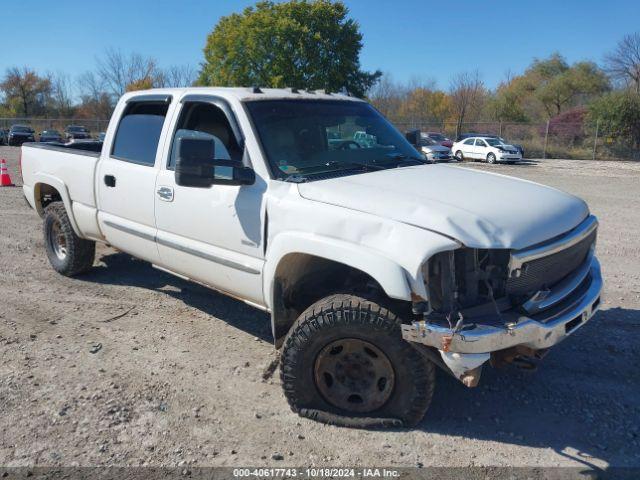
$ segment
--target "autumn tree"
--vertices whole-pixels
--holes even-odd
[[[437,122],[443,122],[450,116],[453,110],[453,103],[451,98],[444,92],[438,90],[421,87],[418,87],[409,91],[399,111],[401,117],[406,117]]]
[[[449,93],[451,100],[452,110],[455,117],[456,125],[456,137],[460,132],[464,121],[471,114],[476,114],[481,108],[485,91],[483,82],[480,78],[479,71],[473,72],[465,72],[456,75],[451,79]]]
[[[388,117],[397,116],[405,99],[407,89],[402,85],[394,81],[393,77],[388,73],[384,73],[380,78],[369,90],[367,96],[370,102],[384,115]]]
[[[629,86],[637,93],[640,93],[640,32],[628,35],[625,35],[617,45],[615,50],[605,56],[605,70],[610,74],[613,79],[620,81]]]
[[[92,71],[87,71],[78,78],[77,83],[77,88],[80,94],[80,103],[77,108],[77,114],[80,118],[103,119],[109,118],[113,109],[114,103],[113,97],[109,94],[102,78]]]
[[[97,75],[101,78],[108,93],[117,98],[124,94],[129,86],[156,76],[158,69],[155,59],[143,56],[137,53],[125,54],[120,50],[112,49],[107,49],[102,57],[97,58]]]
[[[4,78],[0,85],[0,89],[4,95],[6,103],[13,112],[17,115],[26,117],[40,114],[45,112],[51,93],[52,86],[49,78],[40,76],[33,70],[27,67],[20,68],[16,67],[12,67],[7,70]]]
[[[245,9],[242,13],[222,17],[208,37],[204,51],[204,60],[198,83],[205,85],[238,86],[294,87],[335,91],[345,89],[356,96],[363,96],[382,74],[378,71],[368,72],[361,69],[359,57],[362,46],[362,36],[356,21],[348,17],[348,9],[341,1],[319,0],[307,1],[292,0],[282,3],[264,1]]]

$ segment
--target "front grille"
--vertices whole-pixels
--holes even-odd
[[[544,288],[550,288],[581,266],[586,259],[589,252],[596,239],[597,230],[593,230],[589,235],[574,245],[553,254],[524,263],[519,277],[507,279],[506,292],[511,295],[523,295],[532,294]]]

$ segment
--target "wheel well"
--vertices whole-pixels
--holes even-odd
[[[42,183],[37,183],[34,188],[34,192],[36,204],[36,208],[38,212],[42,215],[46,206],[53,202],[58,201],[62,201],[62,197],[57,189],[50,185]]]
[[[275,346],[279,348],[289,330],[295,321],[310,305],[331,294],[338,293],[352,293],[367,297],[381,299],[386,305],[395,304],[397,313],[411,312],[411,306],[409,302],[389,298],[376,280],[365,272],[341,263],[312,255],[300,253],[293,253],[285,256],[279,263],[275,274],[273,292],[272,323]]]

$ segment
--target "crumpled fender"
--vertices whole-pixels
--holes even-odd
[[[274,275],[281,260],[289,253],[306,253],[342,263],[367,273],[379,283],[389,297],[410,301],[413,293],[425,299],[427,295],[421,270],[422,263],[438,252],[459,248],[462,244],[450,238],[416,226],[334,205],[308,200],[299,196],[296,185],[286,184],[274,185],[267,200],[268,235],[263,289],[265,301],[269,308],[273,307]]]

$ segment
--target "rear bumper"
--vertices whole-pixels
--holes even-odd
[[[486,353],[509,348],[520,345],[536,350],[549,348],[573,333],[593,317],[600,304],[600,297],[603,285],[599,262],[594,256],[591,260],[589,275],[585,281],[586,288],[580,293],[575,295],[556,307],[549,310],[545,318],[545,312],[536,315],[528,316],[512,313],[503,315],[504,325],[487,325],[477,324],[465,326],[455,333],[451,328],[420,321],[402,327],[402,335],[405,340],[433,347],[446,352],[461,353]]]

